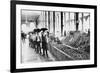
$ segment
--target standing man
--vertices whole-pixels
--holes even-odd
[[[43,52],[43,56],[46,56],[44,55],[48,56],[47,49],[47,41],[45,31],[43,31],[42,34],[42,46]]]
[[[37,38],[36,36],[37,44],[37,53],[40,53],[41,55],[41,49],[40,45],[41,41],[39,34],[39,32],[37,32]]]

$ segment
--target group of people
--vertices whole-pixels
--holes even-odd
[[[35,49],[36,52],[44,56],[47,56],[48,58],[48,51],[47,53],[48,48],[49,34],[50,33],[46,30],[42,30],[40,31],[29,33],[29,46]]]
[[[21,38],[23,42],[25,42],[26,36],[27,36],[22,30],[21,33]]]

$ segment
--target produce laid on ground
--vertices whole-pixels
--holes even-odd
[[[68,55],[74,60],[86,60],[90,59],[90,35],[88,33],[84,33],[77,31],[79,32],[73,31],[70,32],[70,33],[65,36],[62,40],[59,40],[58,37],[56,41],[56,39],[53,35],[51,38],[53,38],[51,39],[55,41],[51,42],[51,45],[56,47],[58,49],[62,51]],[[54,48],[52,49],[53,53],[57,53],[60,52],[56,50],[55,52]],[[55,54],[58,58],[63,56],[65,55],[57,55]],[[68,45],[72,47],[72,48],[65,46]],[[79,49],[74,49],[74,48],[78,48]],[[65,57],[64,57],[64,61],[65,59]],[[68,59],[67,57],[66,60]]]
[[[69,32],[69,36],[68,34],[62,41],[61,39],[62,43],[63,43],[67,45],[69,45],[73,47],[78,48],[78,50],[84,51],[88,53],[90,53],[90,35],[87,33],[75,32],[71,32],[70,34]]]
[[[56,47],[67,54],[73,58],[73,60],[88,60],[90,57],[88,53],[79,51],[74,49],[72,49],[61,44],[57,44],[53,43],[55,44],[51,44]]]

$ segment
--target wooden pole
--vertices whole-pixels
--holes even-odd
[[[70,30],[70,11],[69,13],[69,32]]]
[[[82,32],[84,28],[83,27],[83,20],[84,14],[82,12]]]
[[[61,36],[63,36],[63,12],[61,12]]]
[[[53,32],[55,36],[55,11],[53,11]]]
[[[50,33],[50,11],[48,11],[48,29]]]
[[[79,21],[79,14],[80,13],[76,12],[76,31],[78,31]]]

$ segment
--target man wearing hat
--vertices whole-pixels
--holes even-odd
[[[45,30],[43,30],[42,35],[42,46],[43,52],[43,56],[46,56],[44,55],[48,56],[47,49],[47,41],[46,37]]]
[[[37,47],[37,53],[40,53],[41,55],[41,46],[40,48],[41,39],[38,31],[36,35]]]

